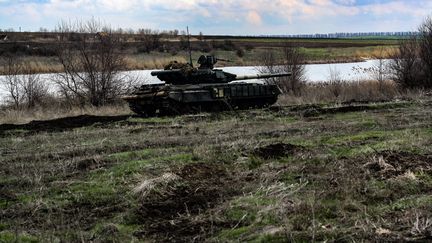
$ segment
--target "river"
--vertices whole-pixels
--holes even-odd
[[[377,66],[379,61],[377,60],[367,60],[363,62],[345,63],[323,64],[311,64],[305,65],[306,72],[305,77],[308,82],[322,82],[329,81],[331,74],[336,75],[342,80],[351,81],[355,81],[373,79],[370,73],[363,71],[364,70]],[[241,75],[249,75],[259,73],[258,67],[252,66],[235,66],[233,67],[227,67],[221,68],[225,71]],[[157,78],[150,75],[151,70],[135,70],[133,71],[127,71],[127,73],[146,83],[156,83],[160,82]],[[52,83],[52,74],[41,74],[40,79],[52,84],[50,90],[55,90]],[[5,91],[5,87],[0,85],[0,104],[5,100],[7,92]],[[4,77],[0,76],[0,80]]]

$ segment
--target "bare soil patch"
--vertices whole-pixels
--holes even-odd
[[[378,153],[373,157],[372,161],[364,165],[373,176],[378,178],[385,179],[393,178],[398,176],[403,175],[409,172],[432,172],[432,155],[421,155],[408,152],[400,151],[385,151]]]
[[[302,146],[290,144],[282,143],[275,143],[277,144],[272,144],[262,147],[256,149],[251,153],[254,155],[265,159],[278,158],[295,155],[295,154],[300,153],[305,151],[305,148]]]
[[[171,241],[185,241],[198,240],[197,235],[201,238],[209,235],[213,229],[219,226],[229,224],[229,222],[221,222],[217,220],[213,220],[205,212],[231,197],[240,194],[242,190],[242,182],[240,177],[227,170],[223,165],[212,163],[195,163],[186,165],[173,172],[180,178],[163,191],[160,191],[156,194],[152,194],[142,199],[140,208],[135,213],[137,223],[143,224],[143,228],[135,233],[136,237],[145,238],[150,237],[158,240]]]

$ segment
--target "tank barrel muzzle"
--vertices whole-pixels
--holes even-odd
[[[285,73],[269,74],[264,74],[248,75],[238,76],[233,80],[240,80],[257,79],[262,79],[278,77],[284,77],[291,76],[291,73],[289,72]]]

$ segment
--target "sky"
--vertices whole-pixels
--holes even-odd
[[[221,35],[273,35],[351,32],[378,32],[413,31],[428,16],[432,14],[432,0],[281,0],[128,0],[0,0],[0,29],[12,29],[26,31],[38,31],[41,27],[52,30],[62,21],[85,21],[92,18],[99,19],[114,28],[136,29],[147,28],[162,30],[185,30],[188,25],[193,35],[199,33]]]

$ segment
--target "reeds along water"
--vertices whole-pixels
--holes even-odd
[[[381,82],[370,80],[368,81],[346,82],[347,81],[335,82],[325,82],[305,84],[302,86],[300,95],[295,95],[288,93],[280,96],[277,104],[282,105],[303,104],[326,103],[362,102],[377,102],[393,100],[393,99],[407,95],[400,92],[396,84],[390,80],[386,80]]]

